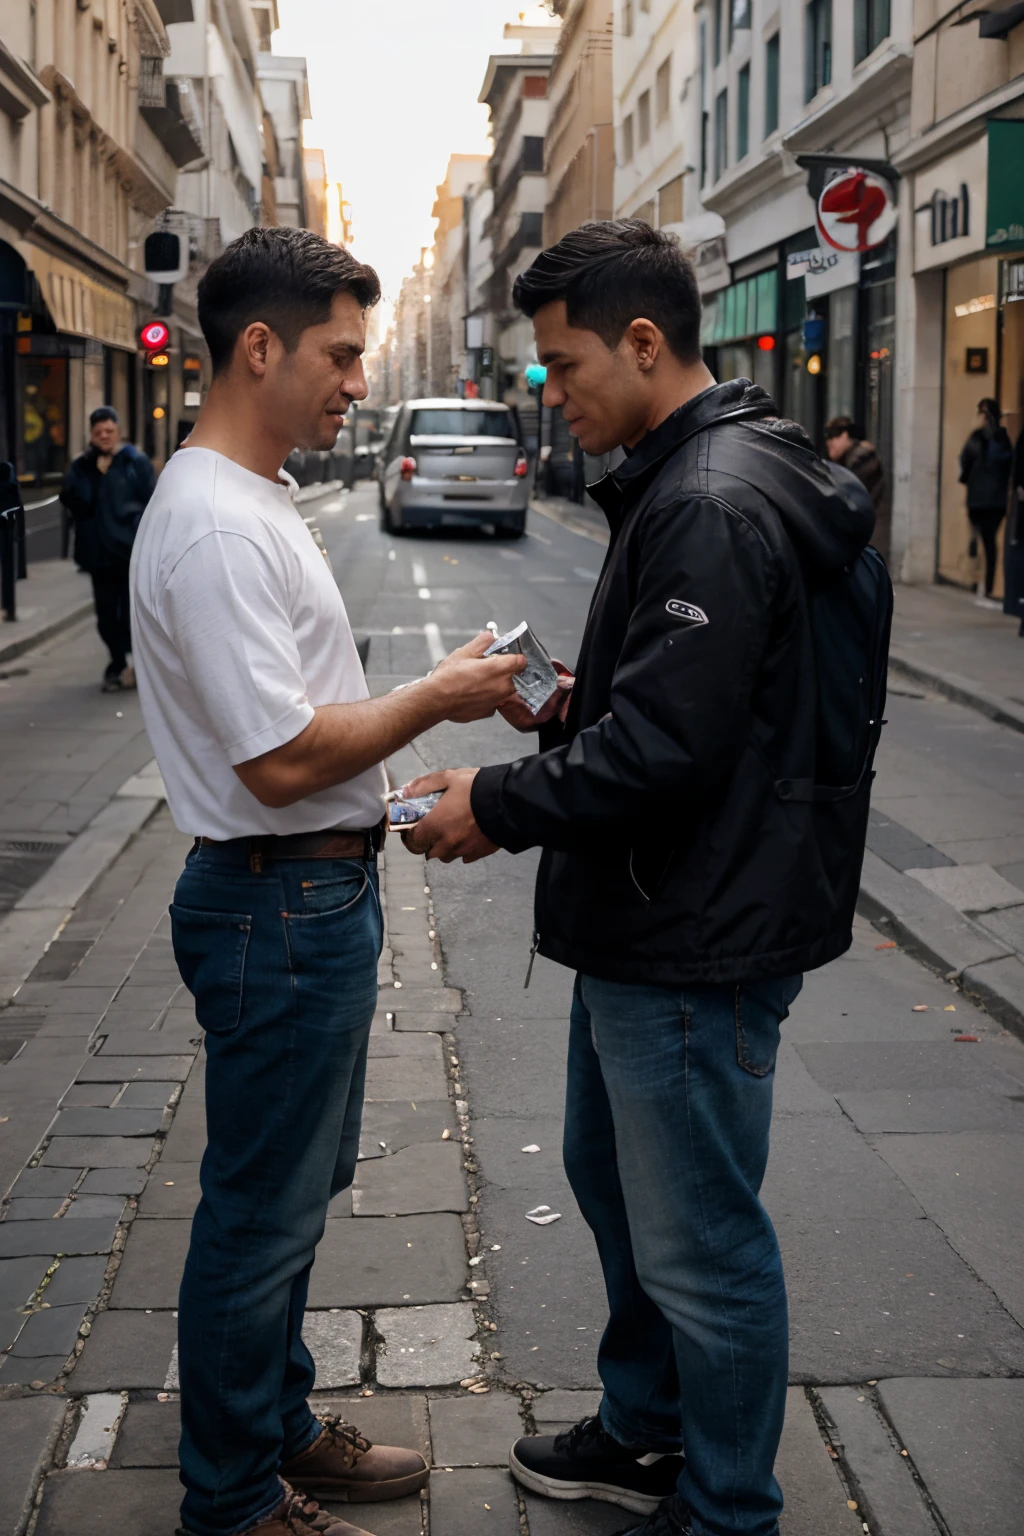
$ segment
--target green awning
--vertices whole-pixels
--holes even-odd
[[[988,161],[987,180],[986,249],[992,251],[1024,245],[1024,121],[996,119],[988,122]]]

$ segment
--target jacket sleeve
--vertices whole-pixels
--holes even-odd
[[[73,518],[82,519],[94,516],[94,508],[91,502],[81,493],[80,482],[76,461],[71,463],[65,472],[58,498]]]
[[[514,853],[538,845],[565,851],[593,846],[594,834],[649,816],[660,793],[695,802],[715,794],[737,765],[749,734],[753,685],[769,634],[779,575],[776,561],[761,533],[746,517],[713,498],[696,498],[650,509],[640,532],[635,603],[612,682],[610,713],[571,741],[511,764],[481,769],[473,783],[471,808],[485,836]]]
[[[972,433],[967,440],[961,452],[960,459],[960,470],[959,483],[967,486],[972,471],[978,459],[979,453],[979,445],[977,439],[977,433]]]

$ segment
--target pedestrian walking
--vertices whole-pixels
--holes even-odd
[[[129,564],[139,522],[156,485],[153,467],[148,457],[133,445],[121,440],[118,412],[111,405],[100,405],[90,415],[90,446],[72,462],[64,478],[59,498],[72,520],[74,531],[74,560],[91,577],[98,631],[110,657],[101,685],[103,692],[110,693],[135,687],[135,673],[129,662],[132,646],[130,619]]]
[[[830,418],[824,428],[825,447],[830,461],[842,465],[856,475],[870,495],[875,513],[875,526],[871,543],[885,558],[889,558],[890,528],[889,489],[881,458],[874,444],[858,436],[853,419],[846,414]]]
[[[997,534],[1007,510],[1007,499],[1014,454],[1009,436],[1002,424],[1002,412],[997,400],[986,397],[978,403],[978,423],[967,439],[960,456],[960,483],[966,487],[968,517],[973,530],[969,553],[975,559],[977,551],[977,539],[981,539],[984,555],[984,599],[991,601],[997,568]],[[982,596],[981,583],[977,595]]]
[[[514,285],[515,304],[533,319],[539,360],[547,366],[544,404],[561,410],[584,451],[599,456],[624,443],[628,457],[589,491],[607,514],[612,536],[587,623],[565,720],[563,692],[550,699],[537,753],[503,765],[423,776],[408,791],[446,790],[438,806],[405,837],[410,848],[447,860],[541,847],[533,950],[577,972],[570,1022],[564,1161],[578,1203],[595,1236],[611,1313],[597,1355],[604,1393],[600,1411],[561,1435],[520,1438],[511,1450],[511,1472],[528,1490],[560,1499],[598,1497],[638,1514],[635,1536],[777,1536],[782,1497],[773,1473],[787,1393],[787,1304],[777,1239],[759,1197],[768,1151],[773,1075],[781,1025],[808,969],[826,964],[850,946],[884,676],[892,592],[882,561],[867,546],[874,510],[855,476],[820,459],[806,436],[748,379],[717,385],[700,357],[700,296],[692,266],[673,239],[635,219],[585,225],[542,254]],[[841,665],[828,646],[849,646],[861,627],[871,644]],[[514,725],[530,721],[515,705],[502,711]]]
[[[514,696],[511,679],[523,658],[482,658],[489,633],[452,654],[426,680],[371,701],[342,599],[323,552],[295,506],[281,466],[293,448],[329,449],[352,402],[368,394],[362,364],[366,312],[381,297],[377,275],[341,248],[306,230],[257,228],[237,239],[211,264],[198,288],[198,314],[214,368],[209,395],[188,443],[169,462],[141,526],[131,569],[140,702],[176,825],[196,837],[170,906],[174,954],[206,1035],[207,1146],[179,1303],[182,1535],[353,1536],[357,1528],[320,1510],[316,1496],[362,1501],[391,1499],[425,1486],[428,1468],[418,1451],[372,1444],[352,1426],[309,1410],[316,1369],[301,1334],[310,1273],[331,1198],[353,1181],[382,932],[375,860],[383,837],[384,758],[436,722],[484,718]]]

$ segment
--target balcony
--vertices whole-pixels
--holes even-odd
[[[180,169],[205,156],[206,150],[198,103],[192,81],[188,77],[165,78],[162,73],[162,59],[144,58],[140,62],[143,67],[140,73],[139,96],[140,114],[167,151],[176,166]]]

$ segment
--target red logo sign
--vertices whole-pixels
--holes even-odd
[[[142,327],[140,333],[140,342],[145,350],[151,352],[159,352],[166,346],[170,338],[170,332],[168,326],[161,321],[152,321]]]
[[[822,239],[832,248],[846,252],[866,251],[883,244],[896,222],[897,210],[890,184],[882,178],[870,172],[852,168],[827,183],[818,201],[817,226]]]

